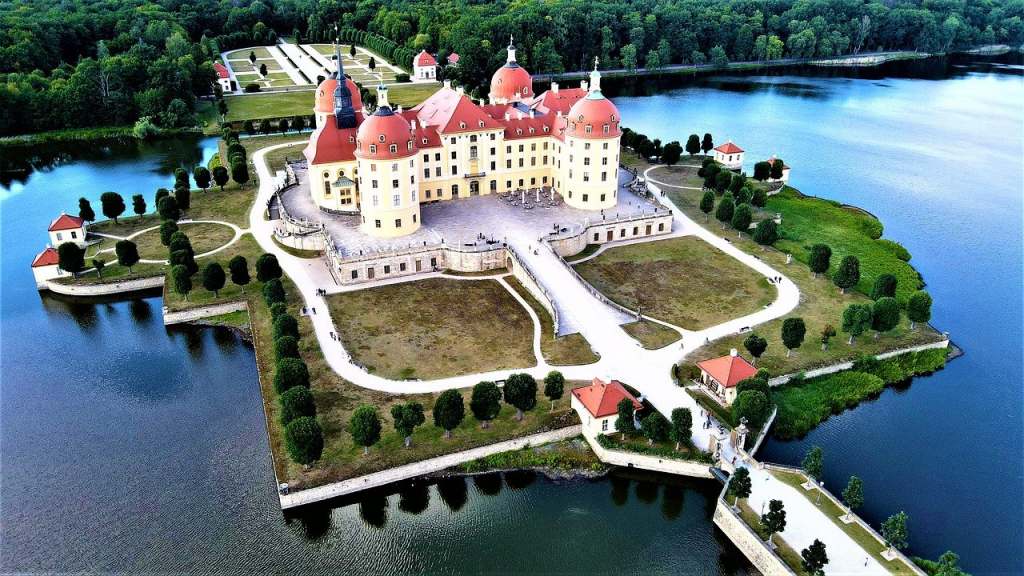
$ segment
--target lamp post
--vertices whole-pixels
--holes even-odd
[[[818,480],[819,489],[816,500],[816,505],[820,507],[820,500],[823,489],[824,484],[823,480]]]

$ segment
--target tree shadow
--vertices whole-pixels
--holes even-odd
[[[398,506],[399,510],[415,515],[419,514],[426,510],[429,504],[430,496],[429,485],[422,483],[414,483],[404,486],[399,492],[399,501]]]
[[[383,528],[387,522],[387,509],[389,505],[388,499],[385,494],[378,492],[369,492],[359,502],[359,513],[361,518],[366,524],[375,528]]]
[[[439,496],[452,513],[457,512],[463,508],[468,500],[468,487],[464,477],[460,476],[453,476],[447,478],[441,479],[436,485]]]
[[[611,499],[616,506],[624,506],[628,501],[629,496],[630,480],[621,476],[615,475],[610,475],[609,480],[611,487]]]
[[[495,496],[501,492],[502,484],[502,477],[500,473],[493,473],[481,474],[473,476],[474,485],[480,493],[490,496]]]
[[[528,470],[514,470],[505,473],[505,484],[512,490],[519,490],[530,486],[536,481],[537,477],[536,471]]]

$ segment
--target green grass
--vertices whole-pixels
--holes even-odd
[[[777,534],[772,534],[772,542],[775,546],[775,552],[783,562],[799,576],[807,576],[802,566],[802,559],[798,552],[791,548],[788,543]],[[760,521],[760,518],[756,512],[750,508],[746,499],[739,499],[737,503],[740,518],[755,532],[762,541],[766,540],[767,534]]]
[[[593,351],[585,337],[578,333],[555,337],[553,331],[553,321],[550,314],[516,278],[509,277],[505,280],[532,308],[540,320],[541,324],[541,349],[545,360],[550,364],[560,366],[591,364],[599,360],[599,356]]]
[[[257,59],[263,58],[264,59],[271,58],[270,53],[266,47],[260,46],[239,49],[226,53],[225,55],[229,60],[240,59],[248,60],[250,52],[254,52]]]
[[[259,294],[262,285],[255,280],[254,262],[263,252],[251,234],[246,233],[240,237],[239,241],[222,251],[196,261],[200,268],[212,262],[218,262],[227,272],[229,260],[237,255],[245,256],[248,263],[252,280],[244,289],[232,283],[229,276],[218,295],[204,289],[201,283],[201,272],[192,277],[193,287],[187,299],[174,291],[169,274],[165,281],[164,304],[170,311],[179,311],[202,306],[242,300],[253,294]]]
[[[641,343],[645,349],[659,349],[679,340],[682,336],[676,331],[658,323],[646,320],[642,320],[637,322],[633,322],[622,325],[623,330],[632,337]]]
[[[410,108],[422,102],[441,88],[441,84],[401,84],[399,85],[389,86],[388,94],[390,102],[394,105],[401,105],[406,108]]]
[[[701,451],[691,443],[681,444],[679,450],[676,450],[674,442],[668,441],[650,443],[641,433],[637,432],[632,434],[617,433],[597,436],[599,443],[606,448],[620,450],[664,458],[688,461],[695,461],[708,464],[714,463],[711,454]]]
[[[723,424],[730,427],[734,426],[731,410],[724,407],[702,391],[686,388],[686,392],[705,410],[713,414],[718,421]],[[694,425],[702,425],[703,421],[699,415],[694,415]]]
[[[645,315],[691,330],[702,329],[759,310],[775,298],[775,290],[761,275],[699,238],[691,236],[608,248],[596,257],[576,265],[576,270],[597,289],[614,301],[631,310],[641,307]]]
[[[246,328],[250,325],[250,320],[248,312],[241,310],[224,314],[204,318],[202,321],[204,325],[217,326],[224,326],[238,328]]]
[[[271,118],[290,117],[298,115],[310,116],[314,104],[315,94],[314,90],[297,90],[262,94],[249,94],[233,96],[224,96],[228,107],[227,120],[231,122]]]
[[[252,180],[243,188],[231,180],[222,192],[219,187],[214,186],[205,192],[201,190],[193,190],[190,199],[190,207],[184,217],[195,220],[214,220],[230,222],[242,228],[248,228],[249,223],[248,219],[249,211],[258,191],[256,184]]]
[[[790,486],[812,503],[817,503],[823,514],[841,529],[875,560],[888,569],[891,574],[912,574],[913,570],[900,559],[889,561],[882,557],[881,553],[886,550],[886,546],[880,542],[858,523],[844,524],[840,518],[846,512],[823,493],[819,499],[817,493],[819,489],[816,487],[810,490],[806,490],[800,485],[807,481],[804,476],[795,472],[772,470],[771,472],[776,478]]]
[[[275,237],[273,239],[274,243],[287,253],[300,258],[311,259],[320,257],[323,253],[321,250],[312,250],[300,249],[289,246],[282,243]]]
[[[88,225],[88,232],[93,233],[102,233],[121,237],[123,238],[151,227],[158,226],[161,222],[160,217],[154,213],[150,213],[140,216],[134,216],[120,217],[116,223],[111,219],[98,221]],[[146,200],[151,203],[152,197]],[[125,200],[130,202],[130,198]],[[113,247],[112,243],[109,247]]]
[[[372,372],[388,378],[417,378],[428,379],[502,369],[525,368],[536,364],[532,349],[533,324],[527,313],[504,287],[494,280],[473,281],[432,278],[426,280],[389,285],[333,295],[328,298],[331,313],[343,342],[355,360]]]
[[[234,235],[234,230],[227,226],[219,224],[181,222],[178,229],[187,235],[196,255],[200,255],[218,248],[230,242]],[[162,244],[159,230],[151,230],[141,234],[133,239],[137,246],[141,258],[149,260],[162,260],[168,258],[168,248]]]
[[[697,169],[686,166],[678,166],[663,166],[651,171],[649,174],[650,178],[669,185],[700,188],[703,186],[703,178],[697,175]],[[690,164],[698,164],[703,160],[702,156],[691,158],[683,156],[679,163]]]
[[[462,464],[461,469],[466,472],[473,473],[495,470],[503,470],[533,468],[568,471],[577,470],[603,471],[608,468],[597,457],[582,436],[575,439],[495,454]]]
[[[600,249],[602,245],[598,244],[587,244],[581,252],[563,259],[568,263],[572,264],[588,257],[596,253]]]
[[[273,174],[278,170],[283,170],[286,164],[285,160],[295,161],[304,158],[302,153],[307,145],[307,141],[303,141],[296,144],[268,152],[265,157],[268,167]]]

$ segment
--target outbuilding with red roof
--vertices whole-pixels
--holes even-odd
[[[736,387],[738,383],[755,375],[757,370],[754,366],[737,353],[737,349],[731,349],[730,355],[698,362],[697,367],[701,370],[700,384],[716,399],[725,406],[731,405],[737,394]]]
[[[732,142],[729,141],[713,149],[713,157],[718,163],[722,164],[731,170],[738,170],[742,169],[743,160],[745,152],[744,150]]]
[[[572,408],[577,411],[583,426],[593,434],[609,434],[615,432],[614,422],[617,417],[618,404],[624,399],[628,399],[633,403],[634,411],[642,409],[642,404],[617,380],[605,382],[598,378],[594,378],[591,385],[572,389],[570,398]]]
[[[59,267],[59,255],[57,250],[51,246],[48,246],[34,258],[31,265],[37,288],[41,290],[47,288],[47,281],[62,276],[63,272]]]
[[[432,80],[436,79],[437,66],[437,62],[434,56],[428,53],[424,49],[413,58],[413,73],[414,79],[423,80]]]
[[[232,92],[233,90],[230,72],[226,66],[219,62],[214,62],[213,67],[217,76],[218,83],[224,92]]]
[[[86,225],[82,218],[63,213],[52,221],[48,228],[51,245],[56,246],[66,242],[72,242],[83,248],[86,244]]]

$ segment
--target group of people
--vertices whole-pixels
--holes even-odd
[[[315,291],[318,296],[325,297],[327,296],[327,293],[326,289],[319,288]]]

